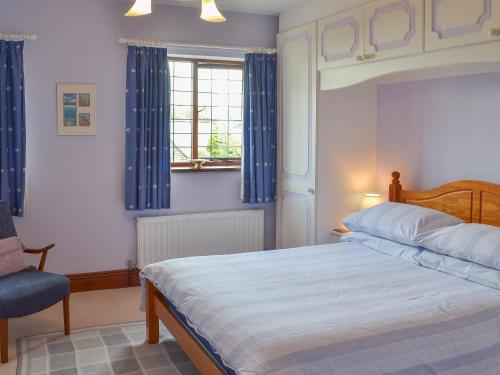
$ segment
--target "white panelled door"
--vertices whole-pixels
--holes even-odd
[[[313,23],[278,35],[278,65],[279,78],[278,175],[277,219],[277,248],[286,248],[313,245],[316,243],[316,96],[317,84],[316,23]]]

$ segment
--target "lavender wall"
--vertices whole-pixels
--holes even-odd
[[[126,268],[128,259],[136,259],[135,213],[125,213],[123,200],[124,138],[124,105],[126,48],[117,44],[117,37],[124,36],[163,39],[179,42],[203,43],[273,47],[277,30],[277,17],[230,13],[226,24],[210,24],[199,21],[198,9],[167,6],[157,6],[153,15],[139,18],[126,18],[122,16],[128,3],[108,0],[0,0],[0,31],[34,33],[39,34],[39,41],[26,43],[25,58],[28,145],[28,204],[26,217],[15,221],[18,231],[27,245],[36,246],[55,241],[57,248],[48,261],[48,270],[63,273],[90,272]],[[244,208],[239,198],[240,180],[239,173],[209,173],[205,174],[174,174],[172,182],[172,210],[162,213],[238,209]],[[57,135],[56,112],[56,83],[91,83],[97,85],[97,117],[98,135],[94,137],[61,137]],[[266,211],[266,247],[274,247],[274,206],[267,206]]]
[[[369,83],[339,90],[320,92],[318,98],[318,156],[317,195],[318,199],[317,208],[317,243],[328,243],[331,239],[331,231],[334,227],[338,227],[344,218],[359,208],[365,194],[374,190],[376,151],[377,87]]]
[[[390,181],[390,171],[399,169],[402,174],[402,184],[408,188],[428,188],[457,179],[480,179],[500,183],[500,170],[497,165],[500,158],[499,142],[500,138],[500,74],[494,73],[454,78],[383,85],[379,87],[377,146],[377,179],[379,191],[385,192]]]

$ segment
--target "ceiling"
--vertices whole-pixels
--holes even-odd
[[[267,14],[277,14],[305,1],[303,0],[215,0],[220,9],[231,11],[236,11],[256,13]],[[200,6],[201,0],[153,0],[157,4],[169,4],[185,6],[198,7]]]

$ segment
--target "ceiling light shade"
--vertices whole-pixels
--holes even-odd
[[[209,22],[225,22],[226,18],[221,14],[216,5],[215,0],[202,0],[202,13],[200,17],[202,19]]]
[[[147,15],[152,13],[152,9],[151,0],[136,0],[134,4],[125,15],[130,17]]]

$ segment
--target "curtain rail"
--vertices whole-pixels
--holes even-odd
[[[266,53],[271,54],[276,53],[276,49],[272,49],[256,47],[251,47],[231,46],[203,44],[185,43],[170,42],[166,41],[158,40],[151,40],[132,38],[119,38],[118,43],[128,45],[142,47],[154,47],[158,48],[177,47],[191,48],[210,49],[215,49],[237,51],[251,53]]]
[[[11,41],[32,41],[37,40],[38,36],[35,34],[24,34],[4,33],[0,33],[0,40]]]

